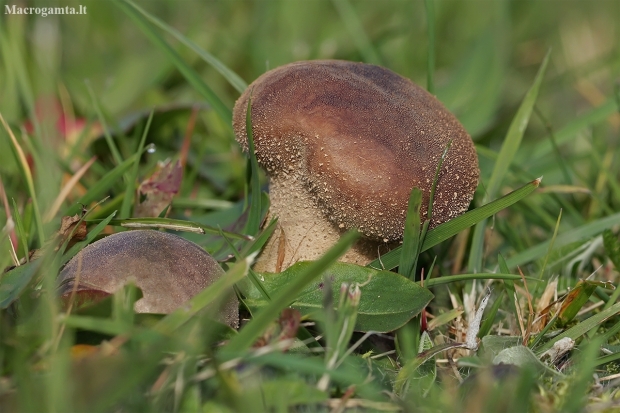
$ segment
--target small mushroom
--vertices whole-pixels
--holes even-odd
[[[409,80],[379,66],[335,60],[295,62],[269,71],[253,82],[235,104],[233,122],[236,138],[247,152],[246,117],[248,100],[251,95],[252,127],[257,159],[270,177],[270,193],[271,205],[268,218],[278,217],[280,229],[271,238],[255,267],[259,271],[277,271],[299,260],[316,259],[332,245],[344,230],[356,227],[365,237],[344,256],[343,260],[363,265],[378,257],[378,245],[402,240],[409,195],[414,186],[423,191],[421,216],[424,221],[436,169],[447,146],[451,143],[439,175],[433,206],[431,228],[465,212],[473,197],[479,178],[478,160],[472,140],[458,120],[433,96]]]
[[[135,230],[117,233],[106,237],[86,247],[65,265],[59,276],[59,292],[62,297],[71,293],[79,273],[78,286],[77,290],[92,290],[111,294],[131,280],[142,290],[143,297],[135,303],[135,311],[141,313],[171,313],[220,277],[224,272],[215,259],[202,248],[196,244],[178,236],[162,232],[149,230]],[[220,311],[220,319],[232,327],[238,327],[238,300],[231,290],[231,298]]]

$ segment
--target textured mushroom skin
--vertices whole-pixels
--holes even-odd
[[[145,313],[171,313],[212,283],[224,273],[217,261],[198,245],[176,235],[150,230],[135,230],[112,234],[86,247],[68,263],[61,272],[58,279],[60,285],[59,292],[62,295],[72,291],[76,277],[79,273],[79,289],[88,288],[113,293],[131,280],[135,280],[136,285],[142,289],[143,297],[135,303],[135,311]],[[220,311],[222,321],[233,327],[238,327],[238,301],[231,291],[232,297]]]
[[[456,118],[434,97],[412,82],[382,67],[366,64],[332,60],[297,62],[271,70],[254,81],[236,102],[233,120],[234,131],[241,146],[247,151],[245,121],[248,98],[252,95],[252,124],[257,160],[275,180],[300,182],[327,219],[341,229],[356,227],[368,238],[385,242],[396,241],[402,238],[409,194],[415,186],[423,191],[421,215],[425,220],[430,192],[438,162],[450,141],[451,145],[443,164],[439,177],[433,206],[432,227],[456,217],[467,209],[477,186],[479,176],[478,161],[472,140]]]

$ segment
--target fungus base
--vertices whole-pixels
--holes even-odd
[[[299,261],[308,260],[314,260],[320,257],[336,243],[342,234],[332,223],[327,220],[311,195],[297,176],[282,173],[270,179],[270,198],[271,204],[267,218],[267,223],[274,217],[278,217],[278,226],[263,250],[256,263],[254,269],[259,272],[279,272]],[[379,248],[383,254],[387,249],[387,244],[363,239],[357,242],[339,261],[362,265],[366,265],[379,256]]]

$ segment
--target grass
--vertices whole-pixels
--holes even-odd
[[[620,273],[620,139],[620,59],[617,29],[620,25],[620,2],[520,2],[366,1],[149,2],[69,0],[60,6],[88,6],[86,16],[0,15],[0,268],[7,269],[0,277],[0,411],[241,411],[610,412],[619,410],[620,306],[617,302]],[[232,105],[246,85],[266,70],[295,60],[331,58],[378,63],[428,88],[461,120],[474,139],[480,160],[481,182],[469,212],[423,234],[408,230],[402,249],[398,247],[367,267],[334,263],[356,238],[350,233],[318,261],[294,266],[279,274],[256,274],[247,264],[274,230],[274,224],[258,227],[268,207],[267,179],[236,145],[230,124]],[[165,316],[134,314],[132,308],[140,293],[131,285],[95,305],[64,310],[54,292],[60,266],[90,242],[131,225],[164,227],[198,243],[219,260],[228,275],[192,299],[187,308]],[[166,158],[181,159],[183,178],[176,195],[154,204],[153,210],[169,211],[168,217],[135,217],[136,188]],[[222,292],[234,282],[247,322],[237,331],[210,321]],[[71,245],[73,228],[61,230],[61,218],[85,212],[86,238]],[[480,322],[478,345],[464,345],[469,326]],[[412,227],[422,227],[413,196],[408,219]],[[470,321],[488,291],[491,297],[481,320]],[[574,343],[566,354],[548,354],[559,343]],[[39,8],[52,4],[43,0],[27,3]],[[301,313],[282,310],[291,306]]]

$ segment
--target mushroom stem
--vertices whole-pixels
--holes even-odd
[[[317,259],[339,240],[341,233],[332,223],[327,220],[311,194],[310,195],[298,176],[280,173],[270,179],[270,207],[266,222],[270,221],[273,217],[278,217],[278,226],[258,258],[254,268],[258,272],[279,272],[299,261]],[[361,265],[365,265],[378,257],[378,248],[383,243],[362,239],[343,256],[340,261]]]

